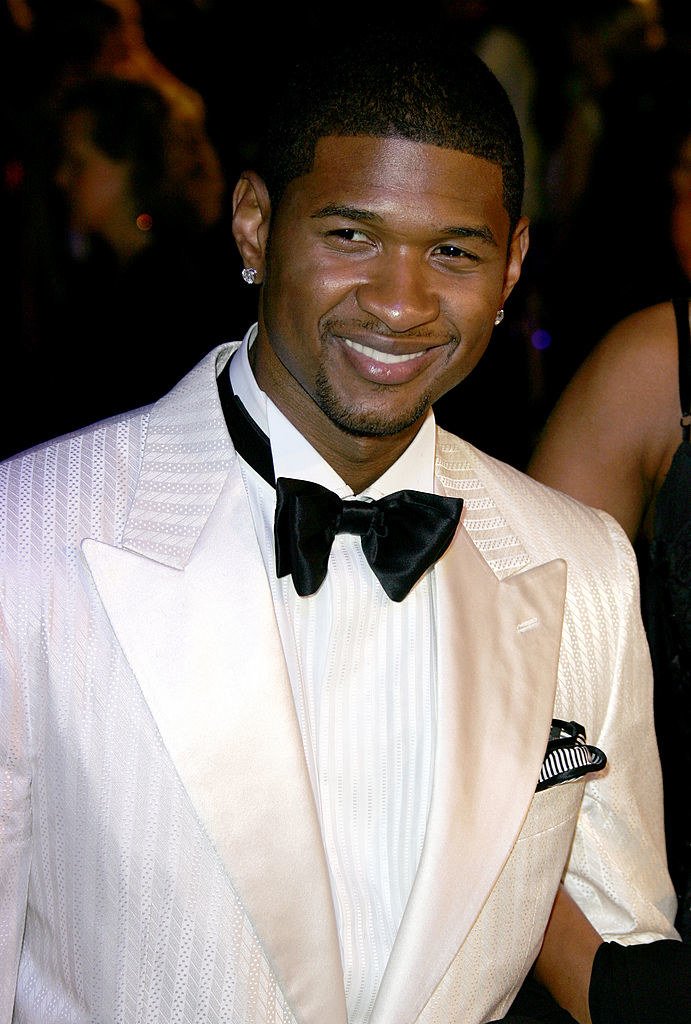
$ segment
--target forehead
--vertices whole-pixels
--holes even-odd
[[[369,206],[391,216],[410,214],[414,209],[424,208],[431,214],[447,215],[453,212],[488,219],[508,230],[509,218],[503,203],[503,180],[500,166],[471,154],[396,137],[348,136],[329,136],[318,141],[311,170],[288,186],[285,196],[292,206],[309,215],[311,209],[334,204]]]

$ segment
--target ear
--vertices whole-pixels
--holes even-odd
[[[525,217],[521,217],[514,230],[510,243],[502,293],[501,306],[505,302],[519,278],[523,262],[529,247],[529,220]]]
[[[232,231],[245,267],[255,269],[257,273],[256,284],[262,283],[264,275],[266,249],[269,231],[271,207],[268,191],[262,178],[253,171],[247,171],[240,177],[233,194],[233,210]]]

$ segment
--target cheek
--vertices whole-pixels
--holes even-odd
[[[459,282],[455,287],[446,290],[441,299],[441,307],[449,321],[457,328],[462,337],[467,350],[479,344],[484,346],[492,332],[495,317],[500,306],[504,276],[498,273],[484,279],[469,279]]]
[[[455,386],[468,377],[479,363],[487,348],[489,336],[485,335],[474,339],[470,342],[463,341],[450,361],[448,369],[448,376],[446,381],[447,389]]]
[[[472,372],[484,354],[490,341],[494,324],[494,316],[493,307],[486,302],[479,304],[469,301],[461,307],[456,305],[448,317],[451,331],[460,341],[451,354],[446,365],[440,375],[440,382],[443,392],[455,387]]]
[[[305,348],[313,349],[318,339],[323,320],[331,315],[355,288],[352,279],[352,273],[346,276],[341,268],[335,269],[316,257],[307,254],[299,258],[278,256],[267,261],[265,281],[262,298],[265,322],[270,335],[280,336],[289,333],[300,339]]]
[[[307,255],[301,259],[284,264],[281,276],[281,282],[285,290],[293,295],[299,295],[303,304],[306,300],[309,305],[327,312],[356,286],[352,268],[330,263],[314,256]]]
[[[315,305],[314,288],[305,284],[305,279],[294,264],[275,260],[267,264],[260,300],[259,316],[269,342],[269,346],[281,364],[304,386],[310,374],[310,366],[317,360],[319,312]]]

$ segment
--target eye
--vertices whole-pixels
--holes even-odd
[[[370,236],[364,231],[354,227],[338,227],[325,230],[323,237],[325,243],[328,248],[347,255],[358,256],[367,256],[376,250],[376,244]]]
[[[370,238],[363,232],[354,228],[339,228],[327,231],[327,237],[335,239],[339,239],[345,242],[368,242]]]
[[[449,243],[438,245],[434,250],[434,254],[446,259],[457,261],[463,261],[468,260],[474,263],[478,262],[479,258],[477,255],[459,246]]]

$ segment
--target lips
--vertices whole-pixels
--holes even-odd
[[[333,338],[339,343],[344,357],[360,377],[377,383],[394,385],[404,384],[418,376],[439,354],[439,346],[430,346],[416,351],[393,353],[385,351],[341,335],[337,335]]]

